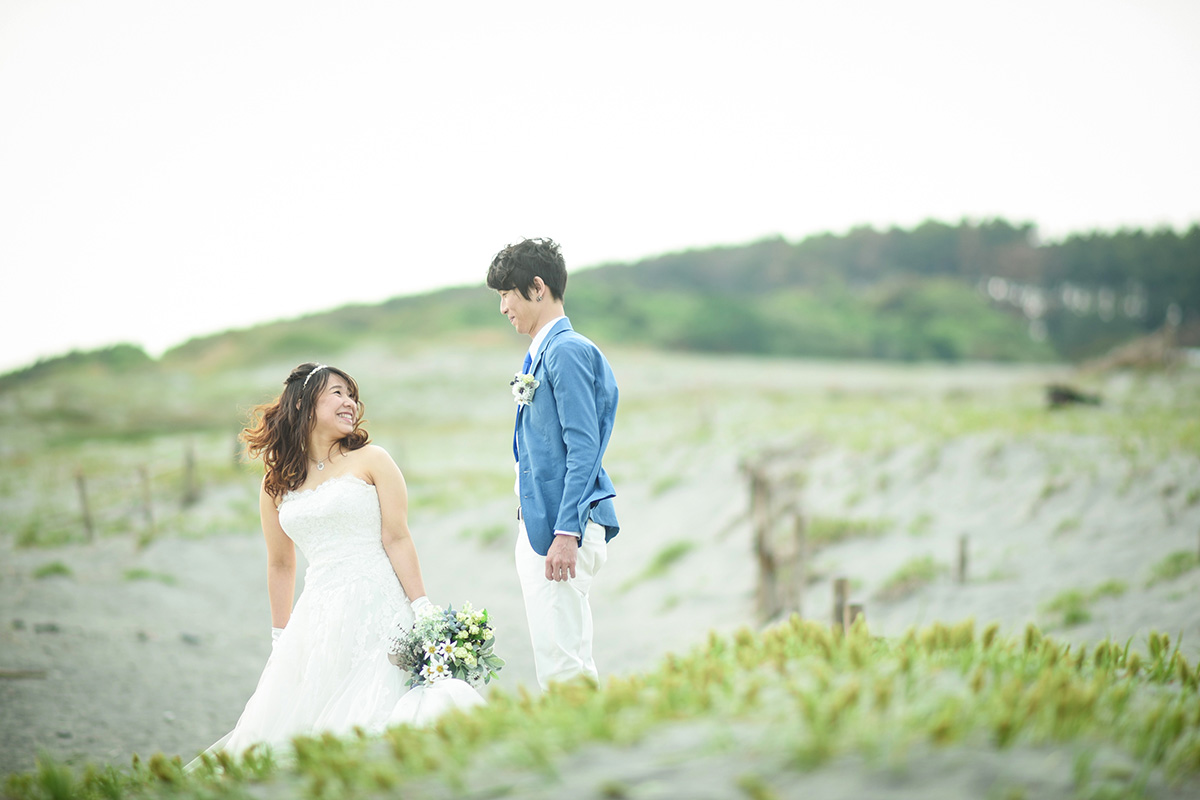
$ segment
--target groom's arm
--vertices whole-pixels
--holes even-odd
[[[547,351],[545,358],[551,373],[554,393],[566,454],[563,496],[554,522],[554,531],[582,536],[578,505],[591,489],[592,476],[601,457],[600,423],[595,390],[596,358],[598,354],[587,343],[568,338]]]

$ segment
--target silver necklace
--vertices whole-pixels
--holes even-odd
[[[315,463],[316,463],[318,471],[323,471],[325,463],[330,457],[329,453],[327,451],[326,459],[323,460],[309,459]],[[339,443],[335,442],[334,446],[338,446]]]

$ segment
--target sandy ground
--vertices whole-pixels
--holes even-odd
[[[1063,436],[1016,440],[980,435],[933,445],[913,445],[862,452],[827,447],[796,466],[807,478],[796,498],[810,515],[888,520],[882,535],[828,547],[811,556],[813,580],[804,597],[804,616],[827,618],[833,577],[848,576],[875,632],[892,636],[912,625],[974,616],[981,625],[995,619],[1014,632],[1031,620],[1072,641],[1133,638],[1141,650],[1152,628],[1179,637],[1193,664],[1200,649],[1200,616],[1195,613],[1200,571],[1147,588],[1149,568],[1171,552],[1198,548],[1200,505],[1186,498],[1200,483],[1200,463],[1184,456],[1131,462],[1108,440]],[[189,758],[231,728],[252,691],[270,646],[263,543],[255,530],[193,540],[165,536],[141,551],[122,537],[51,550],[14,550],[9,539],[0,542],[0,667],[14,677],[0,678],[0,773],[29,769],[40,751],[78,764],[87,760],[126,763],[131,753],[167,752]],[[746,485],[735,450],[716,441],[653,456],[654,468],[618,486],[623,533],[610,545],[610,559],[594,590],[597,659],[603,672],[620,673],[651,668],[667,652],[688,649],[716,631],[759,625],[755,607],[756,573]],[[535,685],[510,536],[487,545],[464,538],[462,531],[514,524],[512,502],[499,500],[476,507],[423,513],[413,520],[428,588],[436,603],[472,602],[489,607],[498,628],[498,650],[508,661],[500,686]],[[1063,589],[1088,590],[1112,578],[1127,583],[1125,594],[1093,601],[1091,622],[1066,629],[1042,606]],[[946,566],[948,572],[905,599],[884,603],[876,593],[901,563],[923,554]],[[667,545],[685,539],[697,545],[661,576],[639,580],[640,571]],[[950,571],[961,535],[969,541],[969,580],[959,585]],[[72,576],[35,579],[32,572],[55,559],[69,566]],[[174,583],[124,578],[134,567],[173,577]],[[964,788],[980,779],[963,774]]]
[[[1071,640],[1095,641],[1106,636],[1142,642],[1151,628],[1180,635],[1193,661],[1200,642],[1200,615],[1194,614],[1200,571],[1146,589],[1148,568],[1169,552],[1196,547],[1200,507],[1172,509],[1160,486],[1183,473],[1200,474],[1196,464],[1165,462],[1136,486],[1119,493],[1120,473],[1085,479],[1041,502],[1049,445],[1007,444],[997,456],[992,441],[967,440],[945,446],[937,467],[906,479],[926,450],[903,448],[883,457],[832,452],[818,457],[809,468],[814,476],[804,493],[815,513],[846,513],[844,497],[863,481],[878,486],[878,474],[893,475],[887,489],[868,494],[854,510],[863,518],[885,514],[896,522],[893,533],[823,549],[813,557],[815,579],[805,598],[805,615],[822,619],[829,613],[830,580],[839,574],[852,578],[852,600],[863,600],[873,630],[894,635],[911,625],[973,616],[981,622],[997,620],[1013,631],[1032,620]],[[126,540],[45,551],[5,551],[0,579],[0,669],[33,671],[35,677],[0,680],[3,721],[0,732],[3,772],[30,768],[39,750],[70,760],[126,760],[132,752],[193,755],[234,725],[269,650],[263,543],[252,532],[196,541],[164,539],[139,552]],[[664,653],[698,644],[708,632],[756,624],[754,597],[756,578],[744,492],[735,460],[715,454],[710,461],[695,461],[683,480],[663,496],[652,498],[635,488],[623,496],[624,533],[612,542],[610,561],[596,589],[596,636],[600,665],[610,673],[650,668]],[[478,520],[509,517],[507,506],[448,515],[424,524],[418,534],[427,582],[440,602],[472,601],[489,606],[498,625],[498,649],[509,661],[501,685],[535,684],[518,587],[511,570],[511,540],[484,546],[460,538],[464,514]],[[907,558],[927,554],[950,566],[962,533],[970,537],[969,581],[961,586],[948,574],[906,599],[887,604],[873,600],[873,593]],[[1064,630],[1040,605],[1065,588],[1089,589],[1111,578],[1128,583],[1126,595],[1094,602],[1092,622]],[[661,579],[634,580],[665,540],[648,532],[685,530],[702,542]],[[33,579],[31,573],[52,557],[70,566],[74,576]],[[176,576],[177,584],[122,579],[127,569],[138,568]],[[1080,526],[1056,533],[1065,517],[1081,517]],[[989,480],[975,472],[999,469],[1007,478]],[[920,536],[910,532],[912,519],[927,517]],[[1052,446],[1071,450],[1089,443],[1059,441]]]

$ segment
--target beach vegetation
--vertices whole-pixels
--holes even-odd
[[[821,516],[814,516],[808,520],[805,530],[806,540],[813,551],[851,539],[874,538],[882,536],[888,531],[892,524],[890,520],[878,518],[848,518]]]
[[[638,583],[660,577],[691,552],[695,547],[695,541],[689,539],[672,542],[666,545],[657,552],[640,572],[623,585],[623,589],[627,589]]]
[[[1095,601],[1105,598],[1113,598],[1123,596],[1129,587],[1121,579],[1109,579],[1088,590],[1068,589],[1059,593],[1041,606],[1043,611],[1057,616],[1063,626],[1072,627],[1089,622],[1092,618],[1089,606]]]
[[[882,586],[876,593],[876,599],[887,601],[895,601],[911,595],[943,574],[948,570],[947,566],[934,560],[932,556],[925,555],[910,559],[904,563],[890,576],[885,580]]]
[[[928,535],[931,531],[934,518],[932,514],[928,512],[922,512],[911,520],[907,528],[909,535],[916,537],[922,537]]]
[[[51,561],[40,566],[33,571],[33,577],[37,579],[43,579],[53,577],[69,577],[74,574],[70,567],[61,561]]]
[[[711,769],[711,788],[736,796],[769,796],[803,781],[804,775],[850,755],[864,758],[866,774],[903,770],[907,753],[925,750],[986,754],[991,764],[1014,765],[992,789],[1036,793],[1046,780],[1087,781],[1105,796],[1137,795],[1151,778],[1159,785],[1195,786],[1200,779],[1200,674],[1165,634],[1151,632],[1145,653],[1126,643],[1102,640],[1089,647],[1060,643],[1031,625],[1015,638],[999,635],[995,624],[978,633],[973,621],[914,629],[892,640],[873,637],[861,620],[846,635],[797,617],[763,631],[717,635],[685,655],[669,655],[651,672],[609,678],[600,686],[587,682],[559,684],[537,697],[523,690],[491,692],[488,706],[444,716],[433,729],[393,728],[382,736],[300,737],[290,755],[253,748],[245,754],[207,756],[198,770],[184,772],[181,759],[157,754],[120,769],[112,764],[71,767],[43,757],[34,771],[8,775],[3,792],[14,800],[54,797],[213,800],[244,797],[359,798],[401,794],[448,799],[486,786],[519,797],[523,788],[557,774],[569,757],[587,747],[588,759],[606,758],[614,765],[578,791],[611,797],[632,796],[644,764],[655,763],[656,774]],[[684,733],[687,742],[664,762],[656,747]],[[1016,767],[1027,752],[1041,753],[1036,775]],[[1087,754],[1099,748],[1112,768],[1101,771]]]
[[[676,472],[671,472],[657,479],[653,484],[651,488],[651,496],[656,498],[662,496],[683,483],[683,476]]]
[[[1057,536],[1072,532],[1079,530],[1082,524],[1082,520],[1077,516],[1071,516],[1062,518],[1053,530],[1053,535]]]
[[[167,586],[172,586],[178,583],[177,579],[168,573],[158,572],[142,567],[136,567],[125,570],[123,574],[123,579],[130,582],[145,581],[157,582]]]
[[[1176,551],[1169,554],[1152,566],[1146,585],[1151,587],[1160,583],[1173,580],[1200,567],[1200,554],[1194,551]]]
[[[475,538],[481,545],[490,546],[503,541],[510,536],[515,536],[515,526],[508,525],[497,523],[477,530],[469,529],[463,532],[463,536]]]

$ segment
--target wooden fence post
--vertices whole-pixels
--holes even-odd
[[[770,541],[771,520],[770,497],[770,489],[764,475],[752,466],[749,470],[751,494],[751,516],[754,533],[755,548],[759,566],[758,603],[759,613],[762,619],[769,619],[778,613],[778,579],[775,556]]]
[[[968,537],[965,535],[960,535],[958,542],[958,549],[957,572],[956,577],[958,583],[963,584],[967,581],[968,559]]]
[[[833,597],[832,624],[834,628],[844,630],[845,626],[846,605],[848,593],[848,586],[849,582],[847,578],[841,577],[834,579],[833,586]]]
[[[78,468],[75,473],[77,487],[81,509],[82,520],[88,543],[94,542],[96,537],[94,525],[87,496],[86,479],[82,469]]]
[[[846,605],[846,610],[844,624],[847,632],[851,629],[857,619],[862,618],[865,625],[866,619],[864,606],[860,603],[851,603]]]
[[[196,484],[195,465],[195,448],[193,442],[189,442],[185,451],[184,462],[183,486],[181,505],[184,509],[195,504],[199,498],[199,491]]]

